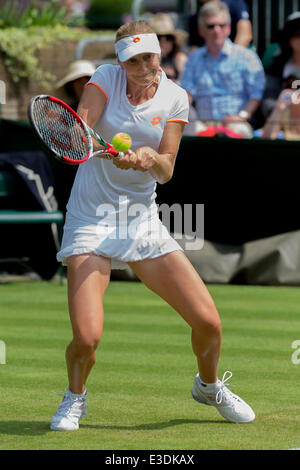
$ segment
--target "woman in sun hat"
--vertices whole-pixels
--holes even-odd
[[[67,265],[69,312],[72,326],[73,338],[66,351],[68,378],[68,387],[58,411],[52,417],[50,428],[57,431],[78,430],[79,420],[87,413],[86,382],[96,359],[96,350],[102,334],[103,322],[103,298],[109,282],[111,267],[128,264],[140,280],[150,289],[171,305],[191,327],[192,345],[199,372],[195,378],[192,395],[196,401],[209,405],[215,405],[224,418],[234,422],[250,422],[256,417],[249,405],[228,390],[225,383],[229,378],[225,372],[222,380],[218,380],[217,372],[221,343],[221,325],[218,313],[210,294],[180,246],[160,220],[155,200],[156,183],[163,184],[172,178],[176,157],[189,107],[187,93],[175,83],[167,78],[160,66],[160,47],[158,39],[152,28],[144,21],[134,21],[121,26],[116,33],[115,49],[119,65],[104,64],[98,68],[85,88],[78,110],[83,120],[92,128],[97,121],[101,127],[104,138],[109,142],[117,132],[127,132],[132,138],[132,149],[127,151],[123,157],[117,159],[91,158],[79,166],[67,208],[67,213],[61,249],[57,256],[58,260]],[[118,378],[117,373],[115,377],[117,388]]]
[[[278,34],[278,42],[280,47],[275,56],[271,64],[266,71],[266,86],[263,101],[261,106],[263,114],[265,118],[269,117],[271,113],[276,107],[279,96],[283,90],[291,88],[293,81],[300,79],[300,11],[297,11],[287,17],[284,27]]]
[[[273,64],[267,69],[267,82],[263,104],[263,110],[267,118],[264,126],[262,130],[262,137],[272,139],[283,138],[287,140],[300,140],[300,119],[299,96],[298,92],[300,77],[300,12],[298,11],[288,16],[283,29],[279,32],[278,37],[280,48],[280,53],[276,55]]]
[[[180,29],[176,29],[171,16],[166,13],[159,13],[154,15],[149,19],[149,23],[159,39],[161,51],[161,66],[167,70],[168,66],[174,68],[177,80],[180,81],[188,56],[182,49],[188,37],[188,33],[185,31]]]
[[[96,66],[91,61],[85,60],[76,60],[69,65],[66,75],[57,83],[55,91],[57,95],[62,95],[71,107],[76,110],[83,92],[84,87],[85,85],[96,70]]]

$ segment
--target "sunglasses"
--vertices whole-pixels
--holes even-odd
[[[205,25],[207,29],[211,30],[218,26],[219,27],[222,29],[226,27],[227,26],[226,22],[225,24],[219,24],[215,23],[217,24],[207,24]]]

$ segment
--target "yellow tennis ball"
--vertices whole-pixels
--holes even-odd
[[[131,137],[128,134],[120,132],[115,135],[112,140],[112,144],[117,151],[121,152],[125,152],[131,147],[132,141]]]

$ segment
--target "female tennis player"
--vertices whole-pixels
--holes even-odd
[[[179,246],[159,220],[155,197],[156,182],[163,184],[172,178],[177,151],[188,114],[188,99],[185,91],[169,79],[160,68],[160,49],[157,37],[146,21],[135,21],[121,26],[116,34],[115,49],[119,65],[103,65],[98,68],[87,84],[79,105],[78,113],[90,127],[99,126],[104,137],[109,143],[117,132],[127,132],[132,138],[132,150],[127,151],[124,157],[113,160],[92,158],[79,166],[68,204],[62,247],[56,258],[67,266],[69,310],[73,333],[73,338],[66,351],[66,359],[68,375],[68,387],[61,404],[52,418],[50,428],[54,430],[75,430],[79,428],[78,421],[87,413],[86,394],[86,383],[95,360],[96,349],[102,334],[103,316],[103,297],[109,282],[111,267],[121,267],[126,262],[146,286],[160,296],[174,308],[190,326],[193,351],[196,357],[198,370],[192,390],[192,397],[200,403],[216,406],[223,417],[232,422],[251,422],[255,416],[250,406],[227,388],[224,383],[228,378],[225,373],[222,380],[218,380],[218,366],[221,344],[221,322],[212,298],[199,276]]]

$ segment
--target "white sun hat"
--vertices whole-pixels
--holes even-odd
[[[139,54],[146,53],[155,53],[160,54],[161,52],[160,45],[156,34],[152,33],[145,34],[139,34],[131,36],[121,39],[115,43],[115,51],[120,61],[124,62],[128,60],[132,57]]]
[[[69,65],[67,73],[57,84],[56,87],[58,89],[62,87],[68,83],[79,78],[86,76],[91,77],[95,71],[96,70],[96,66],[90,61],[84,60],[76,60]]]

